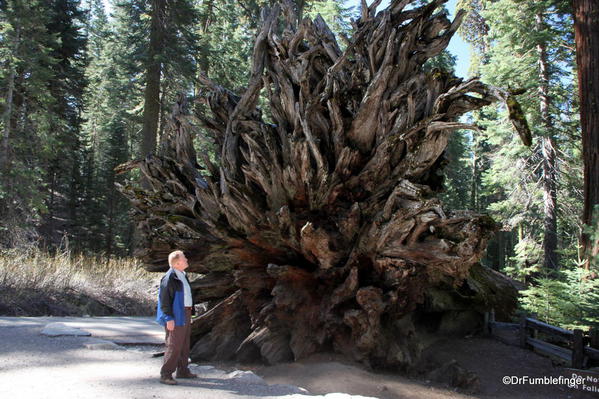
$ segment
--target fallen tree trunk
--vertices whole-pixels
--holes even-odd
[[[152,187],[148,191],[131,185],[119,188],[131,200],[144,242],[139,253],[148,270],[165,271],[167,254],[176,248],[185,250],[191,270],[204,276],[192,282],[196,299],[208,302],[208,311],[193,321],[192,360],[261,359],[271,363],[302,358],[318,351],[335,350],[374,367],[409,367],[419,359],[423,335],[444,330],[446,316],[494,308],[508,316],[515,306],[515,289],[503,278],[478,265],[488,239],[499,227],[490,217],[470,211],[445,211],[436,194],[444,187],[441,173],[448,139],[453,129],[478,129],[457,121],[461,114],[501,100],[517,112],[517,105],[509,93],[486,85],[475,78],[464,81],[442,70],[425,71],[422,64],[445,48],[464,15],[459,11],[454,21],[435,11],[444,1],[405,10],[410,0],[396,1],[375,16],[376,0],[355,24],[355,34],[343,52],[322,18],[298,21],[289,2],[263,10],[263,26],[256,39],[252,73],[247,90],[239,96],[204,77],[199,110],[191,116],[184,99],[175,107],[161,154],[120,166],[118,173],[138,166]],[[216,162],[204,151],[195,152],[193,137],[209,139],[216,150]],[[262,89],[268,101],[264,110],[256,106]],[[529,135],[523,119],[516,119],[520,134]],[[281,32],[280,17],[286,21]]]

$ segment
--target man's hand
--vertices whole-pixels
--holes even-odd
[[[173,331],[175,326],[175,322],[174,320],[170,320],[166,322],[166,326],[169,331]]]

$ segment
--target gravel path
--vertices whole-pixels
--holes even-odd
[[[158,383],[159,370],[164,359],[151,356],[162,347],[142,345],[105,349],[97,343],[107,342],[94,337],[61,336],[51,337],[40,334],[48,320],[1,318],[0,323],[0,398],[184,398],[220,399],[239,398],[324,398],[361,398],[342,394],[334,394],[322,396],[310,396],[303,394],[300,388],[289,385],[277,384],[269,385],[254,373],[239,371],[230,373],[207,366],[192,365],[191,369],[201,376],[196,380],[179,380],[178,386],[169,386]]]

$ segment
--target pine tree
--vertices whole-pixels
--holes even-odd
[[[199,19],[195,8],[190,0],[152,0],[138,2],[150,21],[145,27],[147,34],[147,49],[143,54],[143,60],[145,72],[144,104],[142,134],[140,153],[142,157],[153,152],[156,148],[160,118],[165,109],[169,86],[164,84],[165,81],[172,83],[180,78],[187,82],[174,87],[172,91],[190,90],[191,86],[188,79],[193,78],[195,72],[191,60],[196,49],[195,45],[197,38],[192,29]]]
[[[571,38],[571,21],[563,8],[556,7],[557,2],[517,2],[510,0],[460,2],[471,10],[466,20],[472,31],[463,34],[477,54],[470,73],[480,73],[487,82],[528,90],[520,98],[528,119],[535,128],[536,143],[529,151],[519,145],[508,129],[493,120],[506,118],[505,111],[478,111],[474,116],[478,123],[487,126],[479,140],[483,152],[478,155],[489,159],[489,166],[482,174],[480,193],[484,196],[475,200],[484,208],[488,206],[503,219],[506,229],[521,231],[520,238],[537,242],[544,246],[543,269],[551,269],[557,264],[558,242],[558,230],[567,231],[572,228],[559,220],[569,213],[560,211],[557,200],[559,193],[572,194],[565,186],[558,183],[559,169],[576,161],[568,157],[573,144],[569,139],[573,128],[572,99],[568,94],[572,90],[571,71],[573,53],[561,44]],[[513,240],[500,236],[502,240],[500,254],[507,255],[505,245]],[[529,265],[536,261],[532,257],[525,262]],[[573,243],[562,243],[562,249]],[[523,248],[535,247],[521,243]],[[523,263],[521,267],[530,268]]]
[[[108,20],[101,0],[93,0],[90,5],[90,15],[88,26],[89,39],[87,51],[90,61],[85,74],[90,83],[85,94],[85,106],[83,131],[86,148],[85,185],[86,195],[85,207],[88,217],[85,223],[86,234],[85,247],[95,252],[114,253],[126,253],[132,248],[131,225],[129,221],[129,206],[115,188],[115,182],[125,182],[124,176],[114,176],[114,167],[130,159],[139,141],[136,133],[141,125],[141,114],[138,107],[141,102],[143,64],[132,41],[139,33],[141,23],[118,7],[114,18]]]
[[[85,13],[80,9],[78,0],[53,0],[48,6],[50,17],[45,29],[57,39],[52,43],[50,55],[58,61],[50,66],[53,74],[46,82],[55,101],[50,111],[56,116],[48,126],[52,139],[53,150],[44,167],[45,174],[44,179],[48,192],[48,213],[39,229],[51,244],[56,244],[64,237],[72,237],[76,243],[82,218],[79,194],[81,190],[81,151],[80,134],[83,91],[87,83],[84,78],[86,38],[83,31],[85,20]]]
[[[37,235],[36,231],[41,215],[47,212],[46,194],[43,189],[43,166],[53,150],[51,124],[59,117],[51,111],[56,101],[45,82],[54,77],[53,67],[58,61],[51,54],[56,42],[56,36],[47,31],[46,26],[50,21],[50,10],[46,2],[37,0],[18,0],[0,3],[0,50],[2,65],[0,72],[0,84],[2,88],[1,125],[2,137],[0,181],[0,227],[2,232],[0,244],[7,246],[19,245],[23,239],[28,240],[35,239]]]

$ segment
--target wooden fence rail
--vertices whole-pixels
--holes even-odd
[[[518,323],[496,322],[493,309],[490,312],[485,315],[485,333],[505,343],[512,345],[518,345],[523,348],[532,348],[544,355],[558,358],[570,363],[571,367],[580,369],[588,367],[589,361],[599,362],[599,335],[597,330],[593,329],[586,336],[581,329],[568,330],[548,324],[533,318],[522,315]],[[558,345],[539,338],[539,333],[546,335],[548,340],[568,345],[568,347]],[[517,333],[517,339],[506,338],[501,332]]]

